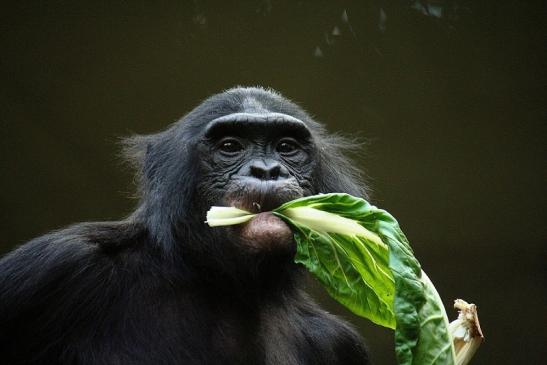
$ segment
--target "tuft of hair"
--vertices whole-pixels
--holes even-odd
[[[121,146],[120,156],[122,163],[129,166],[133,171],[135,175],[133,182],[137,187],[139,195],[142,194],[142,180],[144,168],[144,162],[146,154],[148,142],[150,136],[136,135],[132,135],[132,136],[120,138],[119,142]]]
[[[141,197],[146,186],[147,182],[145,178],[145,163],[147,155],[150,151],[151,147],[157,144],[163,132],[154,134],[144,135],[135,134],[130,136],[120,138],[119,143],[121,146],[120,156],[122,163],[129,166],[135,174],[133,183],[137,186],[137,192]]]
[[[320,162],[322,168],[323,192],[345,192],[368,200],[370,196],[370,192],[368,180],[362,169],[356,161],[358,156],[362,156],[366,142],[355,138],[350,138],[338,133],[325,133],[321,135],[322,140],[318,146]]]

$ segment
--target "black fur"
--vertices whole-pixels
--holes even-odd
[[[275,92],[258,88],[236,88],[211,97],[166,130],[154,135],[133,137],[125,142],[126,154],[138,169],[140,202],[135,212],[124,221],[80,224],[31,240],[0,260],[0,362],[9,364],[367,364],[367,354],[360,338],[347,324],[317,307],[300,289],[300,268],[291,261],[292,253],[250,253],[229,242],[222,229],[211,229],[203,223],[205,213],[215,196],[213,190],[207,195],[207,183],[197,165],[201,158],[199,145],[206,125],[217,117],[241,111],[253,112],[257,109],[291,115],[303,121],[309,130],[314,147],[313,166],[299,193],[343,192],[364,197],[365,192],[357,171],[343,155],[341,150],[352,146],[343,139],[331,135],[300,108]]]

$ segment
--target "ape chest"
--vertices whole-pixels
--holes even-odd
[[[257,363],[257,353],[256,349],[259,348],[259,339],[252,325],[245,320],[241,321],[237,321],[232,318],[227,320],[217,320],[211,327],[211,331],[209,339],[211,352],[222,357],[224,363]]]

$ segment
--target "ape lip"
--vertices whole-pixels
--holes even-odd
[[[273,206],[273,204],[268,204],[264,202],[264,200],[259,201],[253,200],[252,202],[242,201],[235,201],[231,204],[227,204],[239,209],[244,210],[250,213],[255,214],[271,213],[276,207],[281,205],[283,203]]]
[[[294,199],[299,198],[299,196],[295,197],[290,197],[286,199],[280,199],[279,197],[271,196],[265,196],[255,197],[249,196],[241,200],[235,200],[231,201],[228,205],[233,206],[239,209],[247,211],[254,214],[269,213],[283,204]]]
[[[272,181],[265,181],[251,186],[245,185],[235,187],[228,195],[225,200],[228,206],[232,206],[255,214],[265,212],[269,212],[289,201],[302,197],[301,189],[297,188],[291,182],[283,183]]]

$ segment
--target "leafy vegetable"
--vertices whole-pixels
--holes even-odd
[[[307,197],[286,203],[273,212],[296,228],[294,232],[297,245],[295,261],[304,265],[322,282],[329,294],[353,312],[381,325],[395,329],[396,356],[399,364],[440,364],[447,365],[454,364],[454,351],[448,331],[448,322],[443,305],[435,289],[421,268],[395,218],[385,211],[372,206],[364,200],[345,194],[327,194]],[[321,220],[312,226],[298,214],[293,213],[299,209],[312,209],[322,213]],[[365,234],[358,232],[351,224],[357,224],[365,229]],[[335,218],[343,217],[346,222],[337,222]],[[338,229],[331,229],[332,224]]]
[[[375,323],[395,330],[395,349],[399,365],[438,365],[466,364],[470,357],[459,352],[457,358],[451,334],[470,323],[463,320],[449,331],[449,323],[441,300],[435,288],[414,256],[407,239],[393,216],[361,199],[346,194],[334,193],[301,198],[286,203],[272,212],[292,226],[297,248],[295,262],[302,264],[319,279],[330,295],[356,314],[367,318]],[[235,208],[212,207],[207,216],[207,223],[212,226],[244,223],[255,215]],[[465,352],[472,355],[477,347],[462,347],[473,350]]]
[[[294,261],[302,264],[322,282],[329,294],[356,314],[368,318],[373,322],[394,329],[396,323],[393,302],[395,291],[395,280],[388,265],[389,253],[388,248],[375,231],[376,219],[370,215],[374,214],[364,200],[352,198],[348,195],[318,195],[312,199],[308,198],[299,199],[283,205],[273,212],[295,228],[294,233],[297,244],[297,253]]]

